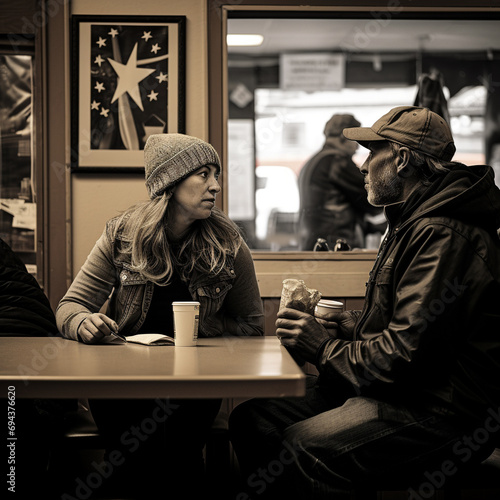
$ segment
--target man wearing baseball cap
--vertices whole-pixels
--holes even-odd
[[[392,109],[370,127],[344,128],[343,135],[369,149],[371,154],[361,168],[370,203],[384,208],[389,227],[369,276],[363,311],[332,312],[321,319],[289,308],[278,313],[276,334],[290,351],[316,366],[320,376],[310,378],[305,398],[249,401],[236,408],[230,420],[233,443],[244,472],[263,470],[282,456],[282,473],[273,477],[265,489],[273,498],[349,498],[350,490],[410,488],[410,498],[429,498],[429,492],[458,477],[463,467],[470,467],[487,457],[498,444],[500,397],[500,255],[500,190],[495,186],[493,170],[488,166],[467,166],[452,160],[456,148],[446,120],[425,108],[404,106]]]

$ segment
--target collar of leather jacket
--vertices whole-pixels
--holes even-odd
[[[393,204],[385,207],[386,216],[392,226],[401,226],[420,217],[439,216],[451,217],[460,220],[465,223],[482,227],[490,232],[495,231],[500,227],[500,189],[495,185],[493,169],[488,166],[466,166],[458,163],[455,168],[443,176],[439,177],[430,185],[417,188],[405,202]]]

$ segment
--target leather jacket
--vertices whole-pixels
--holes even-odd
[[[385,207],[389,228],[369,277],[363,310],[353,313],[357,319],[351,338],[330,340],[320,354],[318,368],[322,376],[342,378],[350,383],[358,393],[389,399],[395,398],[432,409],[482,421],[488,409],[498,409],[500,402],[500,315],[497,308],[500,303],[500,242],[497,231],[500,226],[500,190],[495,186],[492,168],[484,166],[467,167],[458,163],[452,171],[426,188],[414,192],[405,202]]]
[[[128,258],[121,253],[122,235],[115,230],[118,218],[114,218],[107,222],[105,229],[66,294],[60,302],[56,311],[57,324],[63,336],[78,341],[77,330],[82,321],[91,314],[100,311],[106,302],[106,314],[117,322],[120,333],[131,336],[139,330],[145,319],[152,299],[154,284],[132,270]],[[226,267],[218,274],[204,274],[194,270],[187,286],[193,299],[200,302],[199,336],[218,336],[222,334],[239,335],[262,335],[264,319],[262,302],[258,288],[252,257],[246,244],[243,241],[236,258],[229,258]]]

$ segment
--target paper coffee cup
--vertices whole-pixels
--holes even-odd
[[[172,303],[174,318],[174,334],[175,346],[184,347],[197,346],[198,331],[200,302],[195,301],[187,301],[183,302],[179,301]]]
[[[342,311],[345,305],[341,302],[333,300],[321,299],[318,303],[315,308],[315,315],[322,316],[330,312],[337,311]]]

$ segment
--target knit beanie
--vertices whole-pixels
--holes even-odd
[[[201,167],[210,164],[216,166],[220,169],[220,161],[217,153],[211,145],[198,138],[177,133],[169,134],[154,134],[148,137],[144,150],[145,168],[146,188],[151,199],[158,197],[168,188],[182,180]]]

